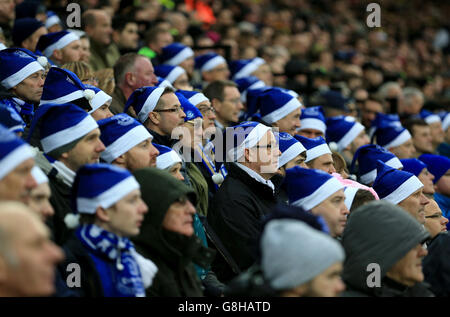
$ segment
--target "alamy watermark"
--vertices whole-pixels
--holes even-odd
[[[379,4],[377,3],[369,3],[366,8],[366,12],[372,12],[367,16],[366,21],[366,25],[371,28],[377,27],[381,27],[381,8]]]
[[[69,3],[66,9],[66,12],[70,12],[69,13],[66,20],[66,24],[68,28],[81,28],[81,8],[79,4],[77,3]]]

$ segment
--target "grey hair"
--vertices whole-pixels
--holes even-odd
[[[420,89],[413,87],[405,87],[403,90],[403,95],[405,104],[409,105],[411,101],[411,99],[415,96],[419,96],[423,101],[424,97],[424,96]]]
[[[377,95],[379,95],[379,97],[383,99],[387,98],[389,90],[392,88],[400,88],[400,85],[396,82],[391,81],[383,84],[378,90]]]

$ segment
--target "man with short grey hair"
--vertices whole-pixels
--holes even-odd
[[[404,114],[412,115],[416,115],[419,114],[424,104],[424,96],[420,89],[413,87],[407,87],[403,89],[403,99],[401,109],[399,109],[399,113]]]

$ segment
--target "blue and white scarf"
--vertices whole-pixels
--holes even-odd
[[[95,225],[82,225],[76,231],[76,235],[87,249],[93,260],[101,280],[105,297],[145,297],[145,290],[139,266],[135,256],[137,254],[132,243],[129,239],[120,237]]]

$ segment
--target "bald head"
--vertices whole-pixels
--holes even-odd
[[[7,201],[5,202],[0,202],[0,296],[13,296],[17,297],[28,296],[51,296],[54,292],[54,274],[56,264],[63,259],[63,254],[60,248],[51,242],[49,238],[49,232],[39,217],[26,206],[21,203]]]
[[[102,10],[95,9],[91,9],[86,11],[82,16],[82,22],[83,28],[91,40],[99,45],[107,46],[111,43],[112,33],[113,31],[111,25],[111,17],[106,11]]]

